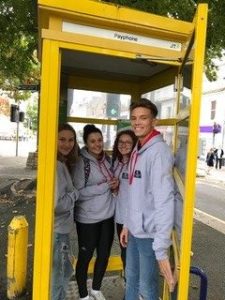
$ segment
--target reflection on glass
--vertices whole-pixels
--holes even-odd
[[[116,137],[117,131],[117,126],[112,125],[94,124],[94,125],[102,131],[104,144],[104,150],[109,151],[107,150],[112,150],[113,145]],[[77,141],[80,148],[81,148],[84,146],[83,137],[83,129],[86,124],[82,123],[70,123],[71,126],[75,129],[77,136]]]
[[[174,205],[174,226],[176,230],[178,237],[179,242],[181,239],[181,235],[182,221],[183,203],[183,198],[180,192],[176,183],[175,181],[175,187],[174,198],[175,202]]]
[[[166,142],[171,149],[172,151],[173,147],[173,143],[174,127],[172,126],[156,126],[156,130],[160,131],[160,132],[163,136],[164,141]]]
[[[186,156],[187,152],[188,132],[188,127],[189,121],[190,120],[186,119],[179,122],[177,130],[177,148],[175,154],[175,165],[177,168],[181,177],[182,181],[184,182],[186,166]]]
[[[174,91],[174,85],[170,85],[150,92],[142,95],[142,97],[146,98],[152,101],[157,106],[158,110],[158,116],[156,116],[160,119],[166,119],[175,117],[175,103],[176,95]]]
[[[188,129],[189,121],[190,120],[186,119],[179,122],[177,130],[177,149],[175,153],[175,166],[177,169],[183,182],[183,184],[185,179],[186,165],[187,150],[188,134]],[[183,206],[183,198],[176,183],[175,184],[175,220],[174,225],[176,229],[178,236],[179,241],[181,237],[182,216]]]
[[[186,65],[184,68],[182,76],[183,76],[183,88],[181,92],[180,97],[179,110],[183,110],[184,109],[191,104],[191,89],[192,71],[192,65]]]
[[[103,119],[129,119],[129,110],[131,95],[116,94],[112,94],[93,91],[79,90],[68,90],[67,111],[67,116],[74,117],[79,117]]]
[[[189,89],[185,88],[184,88],[180,95],[180,107],[179,105],[180,110],[182,110],[186,108],[186,107],[190,105],[191,99],[191,91]]]

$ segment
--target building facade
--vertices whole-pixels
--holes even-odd
[[[200,120],[200,134],[199,149],[199,153],[201,157],[205,157],[207,152],[211,148],[220,148],[224,149],[225,145],[225,61],[218,62],[218,79],[214,82],[209,82],[205,77],[203,85],[203,93],[201,109]]]

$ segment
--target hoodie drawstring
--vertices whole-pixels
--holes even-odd
[[[132,152],[129,165],[129,184],[131,185],[133,181],[135,170],[135,168],[139,154],[139,153],[136,149]],[[138,144],[141,148],[142,147],[155,136],[159,135],[161,133],[155,129],[149,133],[141,144],[138,143],[137,146],[138,148]],[[139,150],[141,149],[140,147]]]

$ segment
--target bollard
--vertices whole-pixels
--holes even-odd
[[[27,257],[28,235],[28,224],[24,216],[15,216],[8,227],[8,244],[7,267],[7,295],[8,299],[13,299],[21,295],[25,292],[26,287],[27,267]]]

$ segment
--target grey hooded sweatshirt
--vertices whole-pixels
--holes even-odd
[[[78,188],[79,192],[79,197],[76,203],[75,208],[75,220],[81,223],[96,223],[102,221],[111,217],[114,215],[115,206],[115,202],[112,196],[112,194],[107,181],[111,179],[113,175],[110,169],[110,163],[104,155],[101,161],[97,159],[88,153],[85,147],[81,149],[81,155],[75,167],[74,185]],[[88,177],[85,173],[84,161],[82,156],[88,159],[90,167]]]
[[[128,176],[128,163],[123,163],[116,160],[113,167],[114,176],[118,178],[119,178],[119,187],[117,195],[115,197],[116,208],[115,211],[115,222],[120,224],[124,224],[126,216],[126,212],[128,199],[128,191],[129,187]]]
[[[171,233],[174,221],[174,183],[172,174],[172,170],[174,161],[172,154],[168,146],[163,140],[161,134],[159,134],[154,136],[138,150],[138,144],[133,150],[129,164],[129,190],[127,216],[124,227],[127,227],[131,234],[138,238],[154,238],[153,249],[155,252],[157,260],[161,260],[167,258],[167,250],[171,243]]]
[[[74,224],[73,217],[74,203],[78,198],[79,193],[73,185],[72,179],[70,174],[64,162],[57,161],[57,169],[55,199],[55,206],[54,231],[58,233],[65,234],[69,233],[72,231]]]

